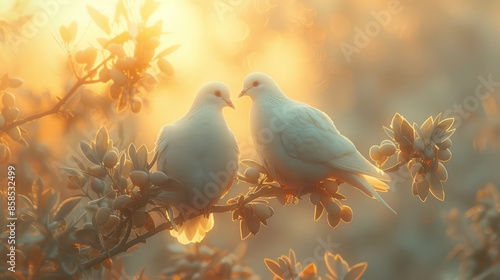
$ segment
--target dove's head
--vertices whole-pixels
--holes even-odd
[[[229,88],[225,83],[219,82],[211,82],[202,86],[198,92],[194,101],[193,106],[204,106],[208,105],[217,107],[217,108],[221,109],[228,106],[234,109],[235,107],[230,97],[230,92]]]
[[[239,96],[240,97],[244,96],[248,96],[253,99],[255,98],[259,98],[263,96],[278,95],[282,95],[281,90],[277,84],[269,75],[262,73],[254,73],[248,74],[245,78],[243,82],[243,88]]]

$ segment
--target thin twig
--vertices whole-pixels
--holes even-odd
[[[112,58],[112,55],[103,60],[100,64],[91,70],[84,76],[78,80],[62,99],[50,109],[46,111],[30,116],[24,119],[17,120],[6,125],[1,128],[0,131],[4,132],[8,132],[9,130],[13,128],[49,115],[54,114],[60,112],[61,107],[66,104],[69,100],[77,91],[81,86],[87,84],[91,84],[99,82],[99,80],[86,80],[95,75],[98,69],[103,66],[106,62]]]
[[[408,163],[406,162],[400,162],[391,167],[384,169],[382,170],[387,173],[397,171],[400,167],[405,165],[406,164]]]

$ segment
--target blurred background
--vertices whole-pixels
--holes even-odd
[[[424,203],[411,195],[411,180],[407,174],[397,174],[390,191],[382,196],[399,213],[395,216],[381,204],[348,187],[340,187],[354,213],[353,222],[331,229],[325,219],[313,222],[313,207],[306,198],[292,206],[274,205],[275,215],[260,233],[245,240],[249,248],[242,261],[265,279],[272,278],[262,259],[278,257],[293,248],[299,261],[317,263],[321,273],[326,271],[322,256],[326,249],[341,254],[350,263],[369,262],[364,279],[456,279],[459,263],[445,259],[455,243],[446,237],[444,217],[451,208],[466,210],[473,205],[476,191],[488,183],[500,185],[499,166],[500,116],[496,110],[500,84],[500,1],[430,0],[410,1],[358,0],[281,0],[164,0],[150,21],[163,20],[163,30],[169,33],[161,38],[161,46],[180,44],[180,48],[168,57],[176,73],[172,76],[157,75],[160,82],[155,90],[142,96],[145,105],[140,113],[118,112],[107,98],[108,86],[102,84],[81,89],[86,97],[75,104],[75,117],[68,120],[55,115],[27,125],[29,149],[12,143],[12,161],[18,165],[19,192],[27,192],[34,177],[41,176],[47,185],[69,194],[61,167],[68,164],[69,156],[78,153],[78,141],[91,139],[100,126],[105,125],[115,139],[121,130],[123,143],[144,144],[152,151],[160,127],[181,117],[188,109],[198,88],[208,81],[219,80],[229,85],[236,99],[246,74],[257,71],[271,74],[287,95],[321,109],[333,119],[338,129],[367,157],[369,148],[387,138],[382,127],[389,125],[393,115],[398,112],[412,122],[421,123],[430,116],[456,117],[452,160],[446,164],[450,178],[445,184],[446,199],[443,203],[431,197]],[[78,25],[76,48],[98,47],[97,39],[106,35],[93,23],[86,10],[87,4],[111,17],[116,5],[116,0],[60,1],[8,1],[0,3],[0,73],[21,77],[26,83],[16,94],[22,117],[42,111],[56,102],[74,83],[67,62],[67,53],[58,42],[58,27],[76,21]],[[155,237],[133,256],[126,256],[126,271],[133,275],[144,265],[152,276],[164,266],[167,244],[175,242],[167,232]],[[224,111],[229,126],[235,134],[240,146],[242,158],[257,159],[249,133],[249,99],[234,100],[237,109]],[[210,246],[231,250],[240,242],[239,223],[232,222],[229,214],[216,215],[216,225],[203,242]],[[242,184],[233,187],[229,197],[245,192],[246,186]]]

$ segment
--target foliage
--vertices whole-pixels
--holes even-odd
[[[445,197],[442,182],[446,182],[448,178],[448,173],[443,163],[449,161],[452,156],[450,149],[452,145],[450,137],[455,131],[452,127],[454,120],[450,118],[442,120],[440,114],[436,118],[430,117],[419,127],[415,122],[412,127],[409,122],[399,114],[395,114],[391,123],[390,128],[384,127],[384,129],[391,140],[383,140],[380,146],[375,145],[370,148],[370,157],[376,162],[379,167],[383,167],[390,157],[397,155],[397,164],[393,167],[386,169],[386,171],[397,171],[401,166],[405,165],[413,178],[412,189],[413,196],[418,196],[423,203],[427,198],[429,192],[439,200],[443,201]]]
[[[450,253],[449,258],[459,258],[461,263],[460,270],[460,279],[497,279],[500,275],[500,266],[499,262],[500,256],[500,244],[499,240],[500,228],[500,196],[495,186],[490,184],[482,189],[478,190],[476,197],[476,205],[466,211],[462,219],[458,209],[452,209],[449,213],[446,220],[448,225],[447,235],[458,243]]]
[[[321,277],[317,276],[317,267],[313,262],[303,268],[301,263],[296,261],[296,255],[294,251],[290,249],[289,252],[289,256],[282,256],[278,258],[278,262],[267,258],[264,261],[267,267],[273,274],[273,280],[321,280]],[[344,260],[340,254],[334,254],[330,252],[325,252],[324,259],[328,272],[325,276],[325,279],[334,280],[356,280],[361,278],[367,267],[367,263],[359,263],[353,266],[351,266]]]

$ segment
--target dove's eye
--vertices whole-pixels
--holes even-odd
[[[218,90],[214,92],[214,94],[216,97],[220,97],[221,96],[221,92]]]
[[[258,86],[259,84],[259,82],[258,81],[254,81],[252,85],[254,87]]]

